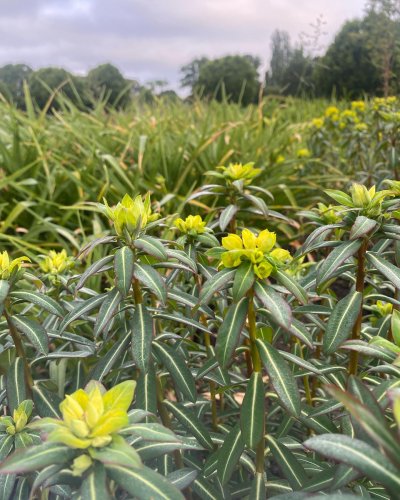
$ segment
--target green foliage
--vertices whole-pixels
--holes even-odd
[[[102,100],[106,103],[116,107],[124,107],[130,102],[130,86],[128,82],[116,67],[110,64],[102,64],[91,70],[87,76],[87,84],[95,99],[96,100]]]

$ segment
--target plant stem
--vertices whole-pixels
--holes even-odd
[[[365,238],[363,242],[357,253],[358,259],[357,268],[356,287],[356,291],[363,294],[364,290],[365,274],[365,256],[368,244],[368,240]],[[357,319],[352,331],[352,340],[358,340],[361,335],[361,330],[363,314],[363,296],[362,299],[360,309]],[[351,351],[350,356],[348,371],[348,375],[357,375],[358,358],[358,351]]]
[[[248,307],[248,316],[247,314],[249,334],[252,364],[254,372],[262,372],[262,365],[259,353],[257,348],[256,341],[257,336],[256,331],[256,318],[254,306],[254,291],[253,286],[248,293],[249,302]],[[262,437],[256,448],[256,471],[259,473],[264,473],[265,451],[265,410],[264,412]]]
[[[16,348],[17,356],[23,360],[26,383],[28,388],[28,391],[31,395],[31,391],[34,384],[28,361],[27,360],[23,344],[21,338],[10,317],[6,309],[4,309],[4,315],[6,319],[10,334],[13,340],[15,348]]]
[[[139,281],[135,278],[133,278],[133,292],[135,303],[138,304],[143,303],[143,298],[141,290]]]

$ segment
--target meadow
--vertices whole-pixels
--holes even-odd
[[[396,499],[400,490],[400,260],[399,101],[393,97],[350,102],[267,98],[256,106],[240,107],[235,104],[161,99],[151,104],[135,102],[123,112],[107,108],[100,102],[91,112],[82,112],[60,95],[55,108],[36,109],[26,88],[26,112],[0,102],[0,314],[0,499],[242,499]]]

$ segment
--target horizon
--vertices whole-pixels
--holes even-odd
[[[155,0],[150,3],[143,0],[117,0],[111,5],[104,0],[16,0],[11,3],[1,0],[2,14],[0,22],[3,44],[0,49],[0,65],[13,64],[26,64],[34,69],[50,66],[61,67],[76,75],[84,75],[92,68],[104,63],[110,63],[116,66],[127,79],[137,80],[141,84],[157,80],[167,80],[169,89],[180,90],[180,68],[197,57],[215,58],[230,54],[250,54],[261,58],[260,75],[267,69],[270,55],[270,38],[275,29],[286,30],[290,35],[293,43],[298,43],[305,32],[311,41],[313,34],[313,25],[322,19],[322,34],[310,50],[317,54],[325,50],[345,21],[362,16],[365,0],[357,0],[350,2],[339,0],[333,5],[327,0],[307,0],[300,7],[289,0],[230,0],[206,1],[194,0],[189,5],[182,0]]]

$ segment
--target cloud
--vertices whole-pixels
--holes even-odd
[[[310,25],[321,13],[326,23],[324,30],[328,33],[318,42],[327,45],[344,20],[362,15],[364,0],[304,0],[300,2],[293,0],[182,0],[77,0],[0,0],[1,17],[0,22],[0,65],[12,62],[24,62],[36,68],[51,65],[64,67],[74,72],[83,73],[100,63],[107,61],[117,65],[126,76],[144,81],[152,79],[168,79],[173,85],[177,85],[180,67],[195,57],[204,55],[214,57],[232,53],[249,53],[260,56],[266,66],[269,54],[270,37],[275,28],[288,30],[293,40],[297,40],[301,32],[312,32]]]

